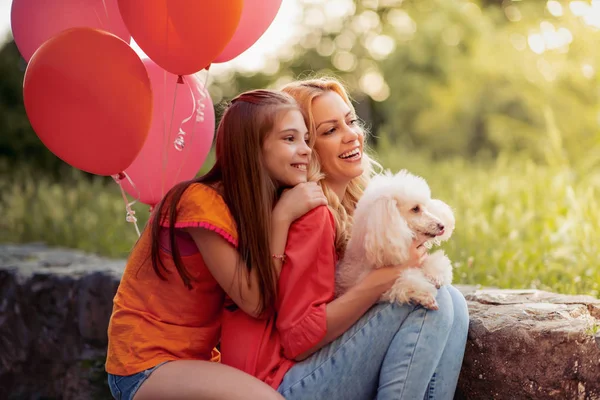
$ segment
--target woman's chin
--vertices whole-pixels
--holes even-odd
[[[350,181],[351,181],[359,177],[364,173],[364,169],[362,165],[358,165],[355,167],[347,170],[346,173],[346,178]]]

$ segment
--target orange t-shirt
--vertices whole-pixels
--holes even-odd
[[[314,346],[324,337],[327,331],[326,305],[334,299],[335,264],[337,260],[335,249],[335,226],[333,216],[327,207],[323,206],[314,209],[296,221],[290,228],[285,252],[287,257],[282,269],[278,283],[278,295],[276,305],[276,315],[266,319],[254,319],[239,309],[232,311],[226,310],[223,315],[221,345],[223,363],[245,371],[277,389],[286,373],[295,363],[294,359]]]
[[[145,229],[129,258],[114,301],[113,310],[108,329],[108,349],[106,371],[111,374],[125,376],[143,371],[165,361],[182,360],[219,360],[220,356],[215,348],[220,337],[221,317],[225,294],[206,266],[201,255],[189,234],[178,230],[178,243],[184,265],[195,279],[190,290],[185,287],[174,265],[167,239],[161,242],[161,257],[168,270],[165,281],[159,278],[153,270],[150,256],[151,242],[150,229]],[[198,227],[209,229],[219,234],[233,246],[237,246],[237,234],[234,221],[222,197],[211,188],[203,184],[192,184],[183,195],[178,206],[177,228]],[[163,238],[167,231],[163,228]],[[166,221],[163,227],[169,227]]]

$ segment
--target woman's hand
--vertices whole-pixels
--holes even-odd
[[[409,250],[409,259],[402,264],[376,269],[370,272],[359,284],[364,285],[365,289],[369,290],[381,295],[389,290],[393,285],[401,272],[409,268],[421,267],[427,258],[428,254],[427,249],[420,240],[414,240]]]
[[[290,224],[303,215],[315,208],[319,206],[327,204],[327,200],[320,186],[315,182],[301,183],[290,189],[285,190],[278,201],[273,211],[273,219]]]
[[[409,267],[421,267],[427,258],[428,254],[428,250],[424,245],[425,239],[416,238],[412,243],[409,252],[409,259],[404,263],[400,266]]]

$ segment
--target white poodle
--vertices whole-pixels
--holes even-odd
[[[338,263],[336,281],[336,294],[340,295],[359,281],[372,269],[401,264],[408,260],[410,247],[413,240],[421,240],[428,249],[449,239],[453,232],[455,224],[454,216],[450,207],[440,200],[432,199],[430,189],[425,180],[403,170],[395,175],[388,172],[374,177],[366,189],[358,203],[354,215],[353,231],[343,259]],[[450,284],[452,280],[452,263],[441,249],[428,256],[422,268],[414,267],[402,271],[392,288],[382,296],[382,301],[420,304],[429,309],[437,309],[436,294],[440,286]]]

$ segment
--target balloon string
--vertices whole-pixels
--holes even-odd
[[[190,84],[187,80],[187,78],[184,82],[182,78],[180,75],[181,83],[186,83],[190,92],[190,94],[192,98],[192,104],[193,104],[192,108],[192,112],[189,117],[186,118],[181,122],[179,131],[182,132],[182,131],[181,127],[186,123],[191,120],[191,119],[194,115],[196,112],[196,106],[197,108],[196,100],[194,95],[192,86]]]
[[[103,5],[107,21],[110,21],[107,8],[106,3],[106,1],[104,0],[102,0]]]
[[[167,74],[166,69],[163,73],[163,97],[162,95],[163,103],[162,109],[163,119],[163,138],[162,149],[163,147],[162,156],[161,184],[161,197],[165,196],[164,195],[165,176],[166,170],[166,152],[168,140],[167,133],[166,110],[166,96],[167,78]]]
[[[204,123],[205,117],[205,101],[208,95],[206,88],[207,77],[204,84],[201,88],[201,81],[197,76],[193,76],[186,79],[190,89],[190,93],[192,97],[194,108],[191,115],[182,122],[182,125],[191,120],[192,117],[195,117],[190,136],[189,148],[192,148],[198,123]],[[179,167],[174,181],[177,182],[182,169],[186,162],[191,150],[185,151],[185,153]],[[197,101],[190,83],[191,81],[198,89],[200,95]],[[180,126],[180,131],[181,143],[185,143],[183,137],[186,134]],[[177,147],[177,138],[176,140],[176,149]]]
[[[102,0],[104,11],[104,12],[106,16],[106,21],[103,21],[100,17],[94,6],[93,11],[97,18],[100,25],[103,29],[107,29],[107,25],[109,20],[108,12],[105,0]]]
[[[163,77],[163,104],[162,108],[163,114],[163,144],[162,159],[161,182],[161,199],[165,193],[165,185],[166,171],[167,159],[168,145],[170,134],[170,130],[167,134],[166,109],[167,85],[167,73],[165,69]],[[164,41],[165,45],[163,49],[164,51],[164,55],[168,55],[169,41],[169,19],[167,15],[165,15],[165,23],[164,30],[165,34]]]
[[[203,89],[206,90],[209,78],[209,72],[210,64],[207,68],[206,66],[206,73],[204,85]]]
[[[191,150],[193,143],[197,122],[199,122],[199,113],[197,116],[196,114],[200,112],[202,113],[202,120],[204,115],[203,111],[204,104],[202,103],[204,98],[202,91],[200,91],[201,99],[196,101],[191,83],[198,86],[197,79],[191,77],[186,79],[192,100],[193,106],[191,115],[183,120],[181,124],[180,123],[179,133],[174,143],[175,148],[180,151],[184,151],[183,160],[179,163],[179,167],[175,176],[174,182],[178,182],[179,176],[183,166],[184,165]],[[185,141],[186,133],[181,126],[190,121],[194,115],[196,115],[192,128],[192,132],[189,136],[189,143]],[[185,146],[189,147],[187,151],[185,151]]]
[[[118,184],[125,204],[126,214],[126,221],[133,224],[137,234],[139,238],[140,234],[141,236],[139,228],[137,224],[137,219],[135,216],[135,211],[131,207],[139,200],[140,196],[139,190],[128,175],[124,172],[120,173],[112,176],[113,180]],[[127,179],[127,180],[137,193],[137,198],[131,202],[128,201],[127,196],[123,188],[121,183],[123,179]]]
[[[168,167],[169,159],[169,146],[168,146],[171,141],[171,135],[173,124],[178,88],[179,84],[175,83],[174,95],[171,113],[171,117],[168,132],[168,138],[166,146],[163,149],[163,153],[164,157],[163,160],[162,179],[161,198],[165,195],[164,185],[165,187],[166,172]]]

